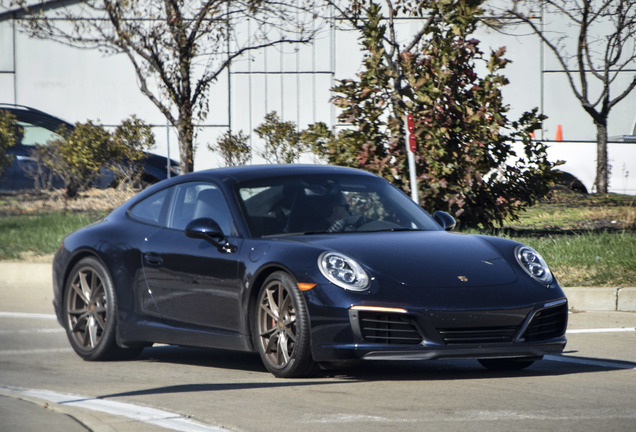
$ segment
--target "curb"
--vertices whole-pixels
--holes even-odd
[[[568,287],[563,289],[568,299],[570,309],[581,311],[609,311],[636,312],[636,287]],[[29,263],[13,261],[0,261],[0,277],[6,283],[11,285],[20,284],[35,284],[47,286],[51,286],[52,272],[51,263]]]
[[[570,309],[585,311],[617,311],[632,312],[636,311],[636,287],[574,287],[562,288],[568,299]]]
[[[45,284],[51,286],[52,282],[52,263],[33,263],[14,261],[0,261],[0,277],[1,281],[7,284],[24,284],[43,285]]]

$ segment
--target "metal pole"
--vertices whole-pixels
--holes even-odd
[[[13,87],[14,93],[13,97],[14,105],[17,105],[18,99],[18,86],[17,79],[18,81],[17,64],[17,58],[16,35],[16,15],[14,15],[14,19],[12,21],[12,46],[13,62],[12,66],[13,76]]]
[[[167,120],[166,124],[167,136],[167,161],[166,170],[167,178],[171,178],[171,172],[170,167],[171,169],[170,146],[170,124]]]
[[[414,153],[411,151],[407,141],[407,154],[410,174],[411,196],[412,200],[419,205],[419,201],[417,185],[416,172]]]
[[[413,201],[419,205],[418,189],[417,186],[416,170],[414,154],[411,147],[410,138],[413,133],[409,130],[414,128],[412,116],[410,121],[412,125],[409,125],[409,114],[405,113],[404,117],[405,135],[405,142],[407,153],[408,162],[409,168],[410,184],[411,190],[411,197]]]
[[[228,100],[227,104],[228,132],[232,133],[232,80],[231,63],[228,63],[227,72],[227,78],[228,82],[227,84]],[[228,19],[227,26],[227,34],[226,47],[228,59],[229,61],[231,45],[230,36],[230,22]],[[229,10],[230,6],[228,2],[226,9],[229,16]]]
[[[540,60],[539,64],[540,68],[540,113],[543,114],[545,113],[544,107],[545,97],[545,76],[544,78],[545,70],[545,66],[544,59],[545,55],[544,50],[544,43],[543,39],[539,38]],[[541,33],[543,34],[544,30],[545,17],[544,8],[544,3],[545,2],[541,1],[540,24]],[[545,126],[543,123],[541,126],[541,135],[540,139],[543,141],[545,138],[544,134],[545,130]]]

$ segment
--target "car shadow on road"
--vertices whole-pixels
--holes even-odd
[[[156,345],[149,348],[145,348],[137,358],[139,361],[181,364],[196,366],[206,366],[227,369],[234,369],[247,371],[268,373],[261,362],[258,354],[254,353],[206,348],[187,347],[163,345]]]
[[[157,362],[202,367],[217,368],[251,373],[235,381],[216,382],[165,386],[101,395],[97,399],[109,399],[121,397],[241,390],[318,386],[357,382],[390,381],[465,381],[508,378],[528,378],[636,369],[636,363],[609,359],[580,357],[572,354],[549,356],[526,369],[518,371],[493,371],[482,368],[476,360],[386,361],[360,362],[346,366],[324,370],[314,377],[299,379],[279,379],[269,374],[263,366],[258,355],[252,353],[236,352],[222,350],[165,346],[146,348],[137,360],[143,362]]]
[[[262,373],[265,379],[271,378],[272,382],[257,384],[264,386],[288,386],[314,384],[316,378],[323,380],[327,383],[336,381],[413,381],[417,380],[428,381],[489,379],[494,378],[554,376],[631,369],[636,369],[636,363],[612,359],[581,357],[572,352],[561,355],[550,355],[526,369],[514,371],[494,371],[483,368],[476,360],[461,359],[413,361],[361,361],[339,365],[330,365],[319,373],[308,382],[302,379],[279,380],[269,375],[257,354],[214,349],[192,348],[172,346],[155,346],[145,349],[139,357],[139,361],[168,363]],[[217,390],[224,389],[212,384],[208,390]],[[206,391],[200,388],[192,391]]]
[[[464,359],[417,361],[362,362],[352,368],[331,371],[330,376],[358,380],[383,381],[440,381],[475,380],[499,378],[511,378],[557,376],[636,369],[636,363],[610,359],[581,357],[574,355],[551,355],[527,368],[520,370],[489,370],[484,368],[475,360]]]

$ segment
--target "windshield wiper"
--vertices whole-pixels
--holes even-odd
[[[426,230],[415,228],[410,228],[403,227],[399,228],[387,228],[383,229],[371,230],[357,231],[360,232],[394,232],[415,231],[424,231]]]
[[[306,231],[308,232],[303,232],[298,234],[307,235],[313,235],[330,234],[336,234],[341,233],[343,232],[338,232],[320,231]]]
[[[308,235],[334,234],[359,233],[366,233],[389,232],[393,232],[416,231],[426,231],[422,229],[408,228],[384,228],[386,229],[366,230],[357,230],[335,231],[332,232],[328,231],[309,231],[301,233],[295,233],[293,234]]]

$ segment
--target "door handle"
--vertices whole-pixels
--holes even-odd
[[[144,255],[144,262],[149,265],[152,266],[159,266],[163,264],[163,259],[159,256],[148,253]]]

